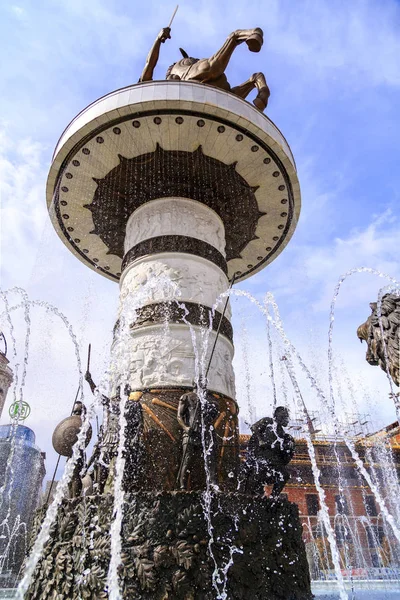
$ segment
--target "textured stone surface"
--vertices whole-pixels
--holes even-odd
[[[127,223],[124,245],[124,253],[128,252],[132,247],[144,240],[162,235],[189,235],[197,240],[201,240],[214,246],[225,256],[225,232],[223,222],[216,212],[203,203],[191,199],[176,197],[164,197],[167,191],[163,191],[162,198],[154,199],[148,198],[147,202],[134,211]],[[169,177],[171,173],[163,173],[164,177]],[[152,187],[157,187],[154,182]],[[181,173],[179,179],[183,179]]]
[[[123,567],[120,571],[124,599],[135,600],[212,600],[218,593],[213,584],[214,561],[210,558],[208,529],[201,504],[201,493],[176,492],[156,494],[142,493],[126,495],[123,526],[122,547]],[[232,555],[233,564],[229,568],[225,591],[229,600],[307,600],[312,598],[308,568],[302,539],[297,507],[284,500],[273,503],[267,498],[252,497],[235,493],[213,494],[211,503],[212,523],[218,534],[210,547],[219,569],[223,570],[231,558],[229,548],[237,548]],[[106,584],[110,546],[108,530],[113,508],[113,498],[109,495],[64,502],[59,511],[57,523],[53,527],[51,540],[47,545],[26,600],[75,599],[99,600],[108,598]],[[224,591],[223,584],[218,583],[219,592]]]
[[[227,265],[224,256],[212,245],[192,237],[177,235],[162,235],[145,240],[132,247],[126,254],[122,262],[121,267],[124,277],[126,269],[141,258],[153,254],[176,253],[181,253],[182,258],[185,254],[187,259],[193,259],[193,257],[199,257],[208,261],[214,264],[222,271],[225,276],[227,275]]]
[[[170,323],[166,334],[166,328],[162,325],[147,326],[133,332],[126,349],[130,358],[128,382],[133,390],[139,390],[166,387],[193,387],[193,381],[195,377],[195,353],[191,333],[188,326]],[[234,348],[225,336],[219,336],[213,357],[208,380],[208,389],[222,394],[231,398],[235,398],[235,381],[232,363]],[[207,366],[215,338],[215,332],[211,331],[209,336],[205,363]],[[202,357],[202,340],[200,328],[195,328],[198,357]]]
[[[232,215],[225,211],[225,189],[215,197],[215,190],[207,191],[207,176],[200,195],[207,205],[207,196],[214,197],[212,209],[230,222],[227,247],[229,278],[240,270],[239,278],[245,278],[263,268],[282,251],[295,229],[300,209],[300,193],[293,159],[284,137],[268,118],[246,102],[228,93],[204,85],[186,82],[152,82],[131,87],[103,98],[84,111],[68,126],[59,143],[48,179],[47,196],[51,219],[62,240],[77,257],[97,272],[117,281],[121,274],[121,258],[109,250],[121,253],[121,240],[109,239],[103,228],[109,229],[115,219],[126,221],[132,213],[132,197],[119,187],[120,179],[113,179],[113,172],[118,173],[122,156],[129,161],[140,156],[149,157],[155,153],[158,144],[164,151],[193,154],[201,145],[204,155],[234,170],[247,189],[255,193],[245,198],[239,189],[233,203],[228,201],[227,208],[232,208]],[[92,205],[99,186],[97,181],[106,179],[103,197],[111,202],[113,187],[118,186],[119,201],[104,223],[83,205]],[[174,195],[171,173],[167,174],[160,190],[162,194]],[[242,215],[247,213],[246,205],[250,209],[247,234],[243,238]],[[190,188],[178,191],[180,196],[193,197]],[[174,186],[181,176],[185,180],[185,171],[175,177]],[[240,257],[233,252],[242,244]],[[233,218],[235,211],[239,218]]]
[[[212,324],[212,329],[216,331],[219,327],[219,333],[224,336],[233,344],[233,330],[230,322],[224,315],[220,326],[221,313],[216,311],[213,316],[210,308],[201,304],[189,302],[183,302],[179,303],[173,302],[162,302],[143,306],[137,309],[135,321],[130,326],[131,331],[141,328],[153,325],[160,324],[164,326],[167,318],[169,324],[177,323],[184,324],[189,323],[194,326],[209,328]]]
[[[194,302],[212,307],[219,295],[227,290],[230,283],[222,269],[211,261],[208,252],[204,258],[191,252],[190,256],[183,252],[182,246],[186,240],[197,241],[193,238],[176,236],[176,252],[168,251],[160,255],[136,258],[133,264],[123,272],[120,282],[120,297],[122,301],[127,294],[134,294],[141,293],[142,305],[165,301],[175,297],[174,287],[179,289],[179,302]],[[149,286],[153,280],[172,282],[168,285]],[[217,308],[221,313],[227,298],[223,298]],[[231,315],[230,302],[225,314],[228,319]],[[193,252],[199,249],[193,248]],[[212,247],[207,245],[208,250]]]

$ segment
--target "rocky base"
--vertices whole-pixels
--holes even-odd
[[[210,527],[204,516],[203,504],[204,500],[200,492],[167,492],[157,493],[142,492],[126,495],[122,537],[123,565],[120,572],[124,599],[185,600],[210,600],[216,598],[226,598],[230,600],[311,600],[310,580],[297,506],[285,500],[274,502],[270,499],[235,493],[212,493],[209,507],[212,518],[212,534],[215,540],[210,540]],[[109,530],[113,508],[113,496],[103,495],[64,501],[30,590],[26,599],[82,599],[99,600],[108,598],[107,578],[110,550]]]

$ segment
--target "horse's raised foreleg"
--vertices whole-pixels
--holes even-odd
[[[246,42],[251,51],[256,52],[260,50],[263,43],[263,31],[259,28],[251,29],[237,30],[230,34],[220,49],[208,59],[203,59],[194,65],[191,70],[191,78],[211,81],[219,78],[225,72],[233,52],[240,43]]]
[[[243,83],[238,86],[231,88],[231,92],[238,96],[242,98],[246,98],[249,93],[257,87],[258,93],[256,97],[253,102],[256,107],[261,111],[265,110],[270,95],[270,91],[266,82],[265,77],[262,73],[254,73],[247,81]]]

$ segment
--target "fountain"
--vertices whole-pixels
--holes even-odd
[[[21,569],[28,547],[28,536],[37,506],[40,493],[40,488],[45,474],[44,455],[36,445],[34,431],[19,422],[24,420],[30,415],[30,406],[26,401],[12,402],[9,411],[11,425],[0,425],[0,588],[13,588],[20,579]],[[7,344],[5,336],[1,332],[2,348],[0,356],[0,415],[4,406],[9,388],[14,379],[7,355]]]
[[[231,88],[224,73],[235,47],[244,42],[252,52],[259,52],[264,38],[261,29],[239,30],[230,35],[219,51],[207,60],[185,57],[168,70],[167,81],[151,81],[160,48],[169,37],[170,28],[162,29],[149,55],[140,83],[106,95],[81,112],[63,132],[55,151],[47,185],[48,208],[55,229],[66,246],[88,267],[120,284],[120,305],[114,330],[109,371],[97,387],[86,373],[95,398],[87,413],[81,409],[57,427],[53,440],[56,448],[66,448],[67,467],[35,541],[18,593],[25,598],[73,598],[259,598],[305,600],[312,597],[297,507],[278,495],[284,485],[277,484],[272,498],[264,497],[262,482],[255,485],[266,446],[271,445],[267,461],[274,461],[274,478],[282,476],[281,460],[290,461],[292,438],[283,432],[288,416],[278,409],[274,419],[262,419],[254,428],[253,467],[242,477],[239,458],[238,409],[232,365],[234,351],[228,288],[264,268],[284,249],[295,229],[300,208],[300,195],[294,160],[288,144],[276,126],[262,113],[270,94],[264,76],[257,72],[244,84]],[[91,415],[98,404],[104,404],[104,421],[87,473],[92,483],[80,493],[79,473]],[[253,107],[243,99],[254,87],[258,92]],[[71,499],[62,498],[69,484]]]
[[[339,280],[332,304],[329,338],[329,392],[325,392],[285,333],[275,299],[268,293],[263,304],[234,286],[264,268],[284,249],[295,229],[300,209],[300,194],[294,159],[284,136],[263,113],[270,93],[263,75],[257,72],[241,85],[230,87],[224,72],[235,48],[244,42],[253,53],[261,50],[263,35],[260,29],[235,31],[210,59],[193,59],[182,50],[183,59],[168,68],[167,81],[151,81],[161,47],[170,38],[170,27],[162,29],[150,52],[139,83],[104,96],[82,111],[64,131],[55,149],[47,186],[48,210],[62,243],[85,265],[121,286],[108,368],[96,387],[90,372],[90,353],[85,377],[94,395],[90,404],[84,399],[81,360],[76,337],[68,320],[57,309],[41,301],[32,301],[17,287],[20,303],[10,308],[7,291],[1,293],[5,308],[4,318],[14,339],[10,311],[23,308],[27,330],[21,382],[14,371],[15,424],[11,427],[11,448],[17,447],[29,346],[31,306],[50,310],[62,320],[74,343],[80,383],[72,413],[58,425],[52,439],[55,449],[69,459],[50,506],[39,509],[31,535],[31,548],[17,594],[18,598],[139,598],[307,600],[312,597],[307,559],[313,579],[320,582],[319,592],[336,592],[345,600],[349,589],[355,594],[357,580],[381,578],[386,586],[399,580],[399,485],[389,431],[368,434],[360,417],[349,417],[345,427],[340,419],[341,383],[331,349],[335,301],[346,276],[368,268],[354,269]],[[243,348],[246,395],[252,436],[239,435],[239,410],[233,370],[232,298],[248,299],[265,317],[274,418],[256,418],[252,400],[248,349]],[[392,332],[389,344],[380,340],[386,328],[388,297],[381,293],[374,313],[361,332],[379,356],[375,358],[394,380],[398,375],[398,336]],[[332,427],[328,433],[308,409],[300,379],[307,379]],[[27,535],[26,523],[2,519],[11,543]],[[101,411],[103,420],[90,458],[85,456],[94,414]],[[287,406],[291,393],[298,421],[291,420],[288,431],[297,438],[293,462],[293,438],[284,430],[288,424]],[[245,99],[252,88],[257,90],[253,108]],[[246,345],[249,335],[243,325],[241,339]],[[1,561],[10,563],[10,552],[2,552]],[[5,360],[0,366],[12,384]],[[272,486],[271,496],[263,495],[266,483]],[[392,294],[399,285],[390,277]],[[391,390],[396,407],[399,396]],[[360,424],[351,432],[349,423]]]

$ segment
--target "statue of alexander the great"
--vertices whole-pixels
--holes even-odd
[[[225,72],[233,52],[239,45],[245,42],[251,52],[259,52],[263,43],[263,31],[259,28],[237,30],[230,34],[221,48],[209,58],[199,59],[191,57],[182,49],[180,49],[183,58],[170,66],[166,74],[166,80],[195,81],[213,86],[230,92],[244,99],[254,88],[259,91],[253,103],[261,112],[266,109],[270,92],[263,73],[254,73],[246,82],[234,87],[229,84]],[[154,69],[158,61],[161,44],[171,37],[171,30],[169,26],[160,31],[148,55],[145,66],[139,82],[152,81]]]

